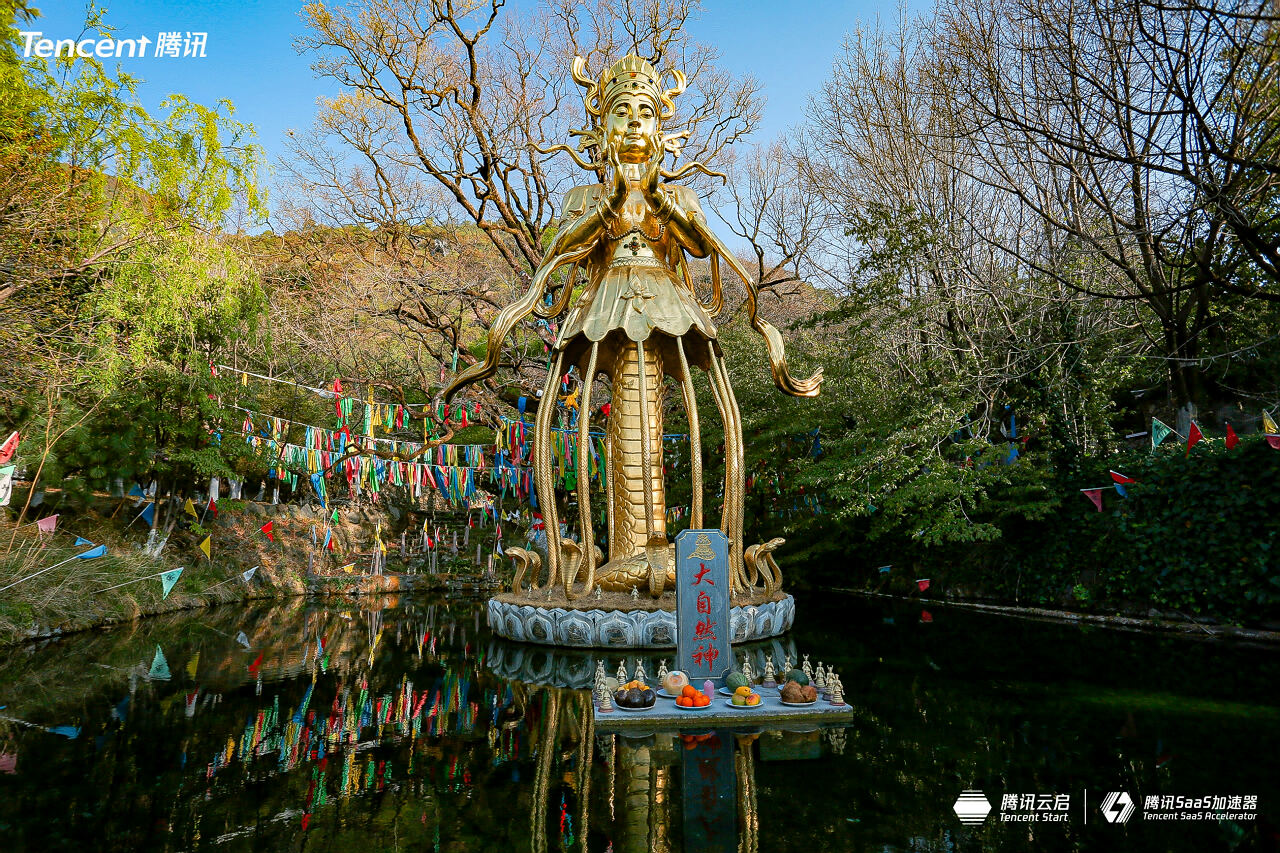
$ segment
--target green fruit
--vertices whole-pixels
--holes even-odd
[[[748,686],[748,682],[745,676],[740,672],[735,671],[728,674],[725,679],[725,686],[731,690],[735,690],[740,687]]]
[[[809,679],[802,670],[794,669],[787,674],[785,680],[794,681],[803,686],[809,686]]]
[[[736,695],[732,697],[732,704],[736,706],[743,706],[747,703],[745,697]]]

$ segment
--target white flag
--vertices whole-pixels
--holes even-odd
[[[15,469],[15,465],[8,465],[0,468],[0,506],[7,506],[10,502],[12,491],[12,479]]]

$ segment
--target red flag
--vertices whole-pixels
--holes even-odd
[[[1188,457],[1192,447],[1204,437],[1194,421],[1192,421],[1189,429],[1186,453]]]
[[[213,512],[214,517],[217,518],[218,514],[218,510],[215,502],[211,497],[208,502],[208,509]]]
[[[15,430],[5,441],[0,448],[0,464],[5,464],[9,462],[15,452],[20,440],[19,433]]]
[[[333,384],[333,390],[335,394],[343,394],[343,389],[341,385],[340,378],[335,378]]]
[[[611,409],[611,403],[606,403],[601,406],[600,412],[604,417],[608,417],[610,413]]]
[[[1239,440],[1237,435],[1230,424],[1226,424],[1226,436],[1225,443],[1228,450],[1232,449],[1237,445]]]
[[[1277,450],[1280,450],[1280,435],[1267,435],[1265,438],[1270,447]]]
[[[927,610],[921,610],[920,621],[923,623],[932,623],[933,619],[932,614]]]
[[[930,579],[917,579],[916,582],[920,591],[922,592],[927,590],[929,587],[931,582]]]
[[[1115,483],[1124,484],[1133,484],[1137,482],[1136,480],[1113,470],[1109,472]]]
[[[1082,489],[1081,491],[1096,507],[1098,512],[1102,512],[1102,496],[1101,498],[1102,488],[1095,488],[1093,489]]]
[[[36,524],[39,533],[45,534],[52,533],[55,531],[59,515],[55,514],[38,520]]]
[[[267,537],[270,541],[274,541],[274,538],[272,534],[273,521],[267,521],[260,529]]]

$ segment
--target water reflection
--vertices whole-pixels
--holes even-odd
[[[1277,784],[1269,756],[1278,752],[1275,653],[1108,635],[935,613],[931,622],[887,617],[874,607],[823,614],[820,602],[807,604],[806,620],[774,658],[803,650],[836,665],[856,692],[854,723],[842,729],[613,734],[594,730],[587,691],[575,689],[577,675],[595,669],[591,655],[560,659],[492,639],[476,604],[388,599],[332,607],[298,601],[250,611],[231,609],[175,615],[0,654],[0,850],[359,850],[546,851],[1093,850],[1153,850],[1270,849]],[[966,786],[998,794],[1127,789],[1136,793],[1257,793],[1261,818],[1255,824],[1117,828],[1072,817],[1067,825],[961,827],[949,807]]]

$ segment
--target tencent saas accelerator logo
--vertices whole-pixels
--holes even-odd
[[[1100,809],[1105,819],[1110,823],[1116,823],[1123,824],[1129,820],[1135,809],[1134,801],[1127,792],[1109,792],[1103,800]]]
[[[993,807],[982,792],[977,790],[964,790],[953,805],[953,809],[963,824],[970,825],[982,824]]]

